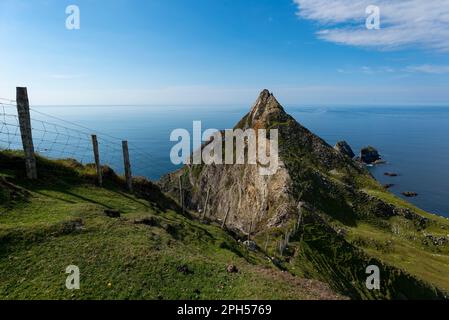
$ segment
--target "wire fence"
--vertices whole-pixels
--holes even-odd
[[[122,143],[124,139],[100,132],[73,122],[48,114],[30,107],[31,124],[34,148],[36,153],[50,159],[73,159],[83,164],[94,163],[94,158],[92,142],[92,134],[96,135],[98,140],[100,159],[101,164],[109,166],[117,173],[124,174],[124,164]],[[0,150],[23,150],[18,112],[16,102],[10,99],[0,98]],[[130,141],[129,147],[132,169],[134,175],[148,176],[149,168],[153,170],[163,170],[163,165],[152,155]]]

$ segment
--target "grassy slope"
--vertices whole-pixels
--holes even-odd
[[[428,213],[397,197],[391,193],[380,189],[365,189],[366,192],[398,207],[407,208],[429,219],[430,223],[428,227],[423,230],[417,230],[411,221],[405,219],[400,217],[394,217],[386,220],[384,225],[380,226],[361,222],[355,228],[350,228],[349,239],[358,244],[371,255],[380,259],[388,263],[399,267],[418,277],[431,283],[448,292],[449,292],[449,245],[437,247],[430,243],[426,242],[424,234],[430,234],[445,237],[449,234],[449,220],[445,218],[433,215]]]
[[[343,228],[348,233],[345,237],[348,242],[364,252],[369,256],[379,260],[387,265],[396,267],[423,281],[435,286],[449,293],[449,245],[436,246],[426,240],[425,234],[431,234],[438,237],[446,237],[449,233],[449,219],[430,214],[416,207],[386,190],[371,177],[361,175],[356,182],[359,188],[368,194],[378,198],[399,208],[406,208],[428,219],[428,224],[424,229],[418,228],[414,222],[399,216],[387,218],[364,218],[358,217],[349,223],[337,218],[326,216],[335,229]]]
[[[109,183],[104,189],[95,187],[91,182],[92,169],[80,167],[69,161],[50,162],[44,159],[39,160],[40,181],[32,184],[23,179],[23,163],[13,153],[0,153],[0,247],[0,299],[245,299],[314,299],[336,297],[321,283],[301,279],[279,271],[260,253],[249,253],[232,238],[215,226],[201,224],[178,213],[124,192],[114,183]],[[78,265],[81,271],[81,291],[70,291],[65,288],[65,270],[68,265]],[[120,219],[107,218],[103,213],[106,208],[119,210],[123,213]],[[226,271],[226,266],[232,263],[238,267],[239,273],[231,274]],[[144,218],[148,219],[152,226],[134,223]],[[190,272],[185,273],[177,271],[184,264]]]
[[[437,247],[425,241],[425,233],[437,236],[446,236],[449,232],[449,220],[432,215],[395,196],[386,190],[364,169],[348,159],[336,163],[337,169],[329,170],[316,161],[317,157],[312,155],[312,146],[306,148],[296,142],[302,138],[294,136],[295,131],[280,135],[280,145],[284,148],[282,156],[294,184],[295,192],[300,199],[313,206],[310,215],[319,215],[323,221],[311,219],[302,231],[294,228],[298,218],[294,216],[280,227],[268,229],[254,236],[257,243],[269,255],[277,258],[281,265],[294,274],[321,280],[331,285],[334,290],[350,297],[365,299],[384,299],[407,298],[414,299],[442,297],[449,289],[449,245]],[[376,214],[375,201],[368,201],[348,191],[348,189],[364,192],[398,208],[406,208],[430,220],[423,230],[415,221],[400,217],[388,217]],[[384,282],[380,292],[366,290],[365,281],[367,276],[365,272],[367,266],[373,264],[381,266],[381,275]],[[191,168],[193,174],[197,179],[204,167],[200,166],[184,167],[186,175]],[[290,123],[271,123],[269,127],[291,128]],[[286,235],[290,235],[287,248],[280,254],[280,243],[285,242]],[[336,236],[336,230],[342,230],[344,235]],[[322,225],[331,226],[333,230],[326,230]],[[244,118],[237,127],[243,126]],[[323,178],[328,179],[325,184]]]
[[[439,237],[446,237],[449,233],[449,220],[428,213],[395,196],[385,189],[367,173],[354,171],[347,165],[329,172],[315,163],[314,158],[310,156],[310,150],[304,150],[297,144],[290,145],[291,140],[280,140],[285,149],[284,160],[294,181],[298,184],[298,194],[308,195],[302,190],[310,190],[306,201],[316,206],[317,212],[335,230],[344,230],[344,239],[332,238],[329,232],[322,230],[320,221],[310,221],[303,232],[299,232],[300,239],[291,239],[283,260],[288,263],[285,266],[297,274],[309,276],[328,282],[334,289],[354,297],[365,298],[399,298],[405,296],[417,298],[432,297],[433,289],[427,283],[449,293],[449,245],[436,246],[427,241],[425,235],[430,234]],[[406,208],[428,219],[429,223],[423,230],[412,221],[401,217],[387,217],[371,216],[369,204],[359,204],[366,211],[366,215],[353,209],[354,198],[344,190],[346,185],[351,185],[355,188],[395,206],[399,208]],[[390,285],[385,291],[374,294],[366,290],[361,280],[366,278],[365,269],[368,263],[383,264],[382,273]],[[291,225],[278,232],[281,239],[285,233],[291,231]],[[274,255],[279,251],[276,241],[269,252]],[[333,183],[323,185],[320,178],[324,175]],[[263,244],[265,235],[261,235],[259,241]],[[271,233],[270,238],[280,239]],[[416,277],[417,281],[408,276]],[[346,245],[345,239],[350,246]]]

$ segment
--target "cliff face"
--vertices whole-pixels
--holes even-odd
[[[234,129],[277,129],[279,136],[279,168],[274,175],[259,175],[260,164],[225,165],[187,165],[176,172],[164,176],[160,181],[161,189],[179,200],[181,184],[185,207],[205,219],[225,224],[228,229],[250,236],[267,255],[278,257],[292,273],[321,280],[328,283],[337,291],[354,298],[425,298],[444,297],[439,290],[402,270],[384,263],[352,243],[347,235],[349,229],[358,231],[359,224],[368,224],[378,229],[381,237],[390,235],[388,228],[393,228],[390,220],[394,217],[400,223],[413,226],[413,232],[419,232],[427,227],[429,220],[416,212],[407,205],[401,206],[388,202],[389,195],[374,179],[363,165],[338,151],[304,127],[288,114],[269,91],[264,90],[248,114],[241,119]],[[389,286],[377,291],[368,290],[365,284],[366,267],[371,264],[378,265]]]
[[[339,141],[334,148],[341,153],[347,156],[352,159],[353,157],[354,159],[355,155],[352,149],[349,144],[345,141]]]
[[[265,229],[279,226],[299,214],[299,208],[315,183],[314,179],[318,179],[332,187],[332,182],[326,178],[331,175],[346,177],[362,175],[369,179],[369,174],[357,164],[335,150],[324,141],[302,126],[286,112],[273,95],[264,89],[249,113],[233,129],[268,129],[277,129],[279,133],[279,168],[275,174],[263,176],[259,174],[260,164],[228,165],[190,165],[177,172],[161,178],[161,187],[174,196],[179,196],[179,178],[181,177],[186,206],[190,209],[204,213],[211,219],[220,221],[229,213],[226,223],[229,228],[235,228],[245,233],[256,233]]]

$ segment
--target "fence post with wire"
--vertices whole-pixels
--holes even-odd
[[[36,157],[35,157],[33,140],[32,135],[32,131],[28,97],[27,88],[17,87],[16,90],[16,99],[18,116],[22,141],[23,149],[25,157],[26,171],[27,177],[30,179],[37,179]]]
[[[132,192],[133,188],[132,184],[132,180],[131,165],[129,155],[128,142],[126,141],[122,141],[123,156],[124,162],[125,177],[128,190]]]
[[[29,103],[27,88],[17,88],[16,100],[7,99],[0,97],[0,150],[16,152],[21,150],[24,154],[26,165],[26,174],[29,179],[36,179],[38,175],[36,164],[36,156],[41,155],[49,159],[63,159],[76,161],[81,164],[94,164],[98,183],[101,187],[104,181],[102,166],[108,166],[120,174],[123,173],[128,191],[133,191],[132,173],[141,171],[147,176],[151,163],[154,168],[155,158],[144,150],[131,144],[125,139],[117,138],[105,133],[100,132],[42,111]]]
[[[92,135],[92,141],[94,157],[96,169],[97,176],[97,180],[100,187],[103,185],[102,172],[102,170],[100,160],[99,149],[98,140],[96,135]]]

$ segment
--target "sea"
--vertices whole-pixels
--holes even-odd
[[[406,199],[423,209],[449,218],[449,107],[431,106],[312,106],[292,106],[284,107],[297,121],[332,145],[341,140],[346,140],[357,154],[363,146],[372,146],[378,149],[386,164],[368,168],[381,184],[394,184],[390,191],[405,199],[401,192],[416,192],[419,196]],[[193,121],[201,121],[203,130],[232,128],[250,109],[246,106],[63,106],[34,106],[32,110],[33,126],[41,128],[35,136],[39,151],[57,154],[53,149],[59,150],[64,157],[64,144],[86,143],[85,148],[79,147],[90,155],[88,139],[80,138],[77,143],[76,136],[92,131],[100,137],[100,150],[102,162],[110,165],[119,172],[122,172],[121,139],[129,140],[133,174],[144,176],[156,180],[166,173],[176,169],[170,160],[170,151],[176,143],[169,140],[171,132],[176,129],[186,129],[192,133]],[[58,141],[54,146],[49,146],[53,141],[55,131],[58,132]],[[384,176],[386,172],[398,173],[397,177]],[[89,156],[80,160],[87,162],[92,161]],[[72,157],[77,158],[77,151],[73,151]],[[66,128],[67,141],[62,128]]]

